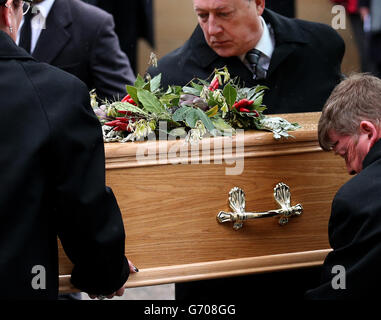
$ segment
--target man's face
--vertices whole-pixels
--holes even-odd
[[[333,151],[337,154],[344,158],[346,165],[348,173],[352,175],[359,173],[362,169],[362,164],[365,157],[368,153],[373,144],[366,133],[361,133],[357,136],[343,135],[338,134],[333,130],[329,133],[329,137],[333,144]]]
[[[264,0],[193,0],[195,12],[198,16],[198,20],[208,44],[217,54],[223,57],[240,56],[256,46],[263,32],[263,28],[261,23],[260,16],[263,13],[265,2]]]

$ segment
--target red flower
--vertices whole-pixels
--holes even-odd
[[[214,78],[214,79],[211,83],[209,87],[210,92],[211,91],[216,91],[214,90],[218,89],[219,85],[219,82],[217,78]]]
[[[125,96],[121,101],[122,102],[126,102],[136,106],[137,105],[134,100],[133,100],[129,94]]]

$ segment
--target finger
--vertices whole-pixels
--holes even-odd
[[[139,272],[139,269],[136,267],[134,265],[130,260],[128,260],[130,272],[134,273]]]
[[[123,287],[119,289],[116,291],[116,296],[123,296],[124,292],[125,292],[125,288]]]

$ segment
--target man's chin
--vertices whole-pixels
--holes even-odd
[[[226,58],[234,56],[238,55],[233,50],[229,48],[217,47],[212,47],[213,50],[220,56]]]

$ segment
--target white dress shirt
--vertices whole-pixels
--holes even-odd
[[[275,47],[275,37],[270,25],[267,25],[263,17],[260,17],[263,28],[263,33],[255,48],[261,52],[261,56],[260,56],[258,64],[267,72],[269,68],[272,55],[274,51]],[[246,59],[246,54],[241,56],[241,59],[250,71],[252,71],[250,65]]]
[[[55,1],[56,0],[45,0],[40,3],[33,5],[30,9],[34,13],[38,12],[38,14],[33,17],[31,21],[31,52],[33,53],[42,30],[46,28],[45,23],[49,13]],[[20,33],[24,20],[20,23],[19,31],[17,36],[16,43],[19,44]]]

